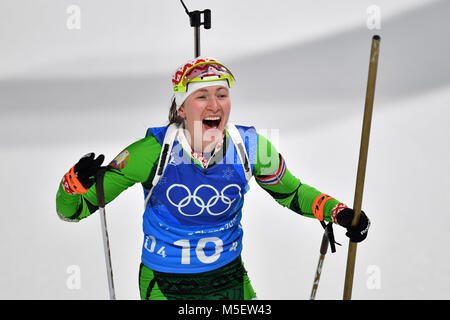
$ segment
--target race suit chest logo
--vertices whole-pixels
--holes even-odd
[[[219,216],[227,212],[231,208],[234,203],[242,197],[240,185],[234,184],[225,185],[219,192],[214,186],[207,184],[202,184],[196,187],[193,191],[183,184],[173,184],[166,190],[166,196],[169,203],[175,207],[182,216],[193,217],[198,216],[205,212],[212,216]]]

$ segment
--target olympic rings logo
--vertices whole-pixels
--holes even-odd
[[[169,202],[178,209],[178,212],[183,215],[191,217],[200,215],[204,212],[205,208],[209,214],[213,216],[217,216],[223,214],[230,208],[232,204],[236,199],[231,199],[224,194],[227,189],[234,188],[238,189],[239,198],[241,198],[241,189],[239,185],[235,184],[231,184],[224,187],[220,192],[215,188],[213,186],[204,184],[200,185],[196,188],[192,194],[188,187],[182,184],[173,184],[168,188],[166,192],[166,196]],[[176,203],[171,199],[170,195],[170,191],[175,188],[180,188],[186,190],[186,196]],[[196,194],[203,188],[211,189],[215,194],[206,201]],[[187,207],[192,201],[199,209],[199,211],[195,213],[189,213],[183,212],[183,208]],[[219,212],[213,212],[212,209],[218,202],[219,198],[223,204],[227,205],[226,209]]]

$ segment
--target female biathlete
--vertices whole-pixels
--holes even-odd
[[[139,275],[140,299],[253,299],[257,297],[251,285],[241,258],[243,231],[240,223],[245,195],[249,188],[249,181],[251,177],[280,204],[303,216],[331,222],[347,228],[347,236],[354,242],[360,242],[366,238],[370,222],[363,211],[357,226],[351,227],[354,211],[336,199],[302,182],[288,170],[285,160],[265,137],[257,133],[254,127],[235,125],[228,122],[231,107],[230,92],[235,79],[229,69],[217,60],[210,58],[197,58],[186,63],[176,70],[172,78],[174,95],[169,113],[169,125],[149,128],[145,137],[126,147],[108,166],[104,178],[105,202],[109,203],[125,190],[136,183],[142,184],[144,193],[145,209],[143,216],[143,230],[144,234]],[[59,217],[67,221],[77,222],[89,216],[98,209],[94,176],[104,160],[104,156],[90,153],[80,159],[62,178],[56,198],[56,207]]]

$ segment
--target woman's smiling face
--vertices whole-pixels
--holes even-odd
[[[222,137],[222,133],[228,121],[231,107],[231,103],[228,88],[221,86],[209,86],[197,90],[188,96],[178,111],[179,115],[185,120],[185,128],[190,136],[188,139],[193,150],[199,152],[210,152],[214,149],[215,145]]]

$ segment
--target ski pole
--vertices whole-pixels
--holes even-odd
[[[372,114],[378,61],[380,40],[380,35],[373,35],[372,39],[368,77],[363,122],[360,147],[359,159],[353,207],[355,214],[352,222],[352,226],[356,226],[359,221],[362,204],[365,174],[369,141]],[[346,271],[343,299],[346,300],[350,300],[351,298],[354,270],[356,257],[357,243],[350,241],[349,242]]]
[[[320,249],[320,255],[318,264],[316,270],[315,276],[311,293],[310,300],[314,300],[316,295],[317,290],[321,274],[323,264],[328,248],[328,243],[329,241],[327,235],[327,231],[325,230],[323,235],[321,244]]]
[[[184,0],[180,0],[186,12],[190,19],[190,24],[194,29],[194,51],[195,59],[201,55],[200,40],[200,26],[203,25],[206,30],[211,28],[211,9],[206,9],[202,11],[197,10],[190,12],[187,8],[183,1]],[[203,16],[203,23],[201,19],[202,14]]]
[[[333,229],[333,222],[329,222],[327,225],[323,220],[319,221],[324,229],[324,232],[320,249],[320,255],[318,265],[316,269],[315,278],[313,284],[312,292],[311,293],[310,300],[314,300],[317,290],[326,253],[328,249],[328,243],[332,253],[336,252],[336,244],[340,246],[341,244],[335,241]]]
[[[104,250],[106,267],[108,283],[110,300],[116,300],[113,280],[113,276],[111,258],[109,240],[106,222],[105,206],[104,187],[103,183],[104,181],[104,177],[107,167],[100,167],[96,175],[96,192],[99,210],[101,223]]]

